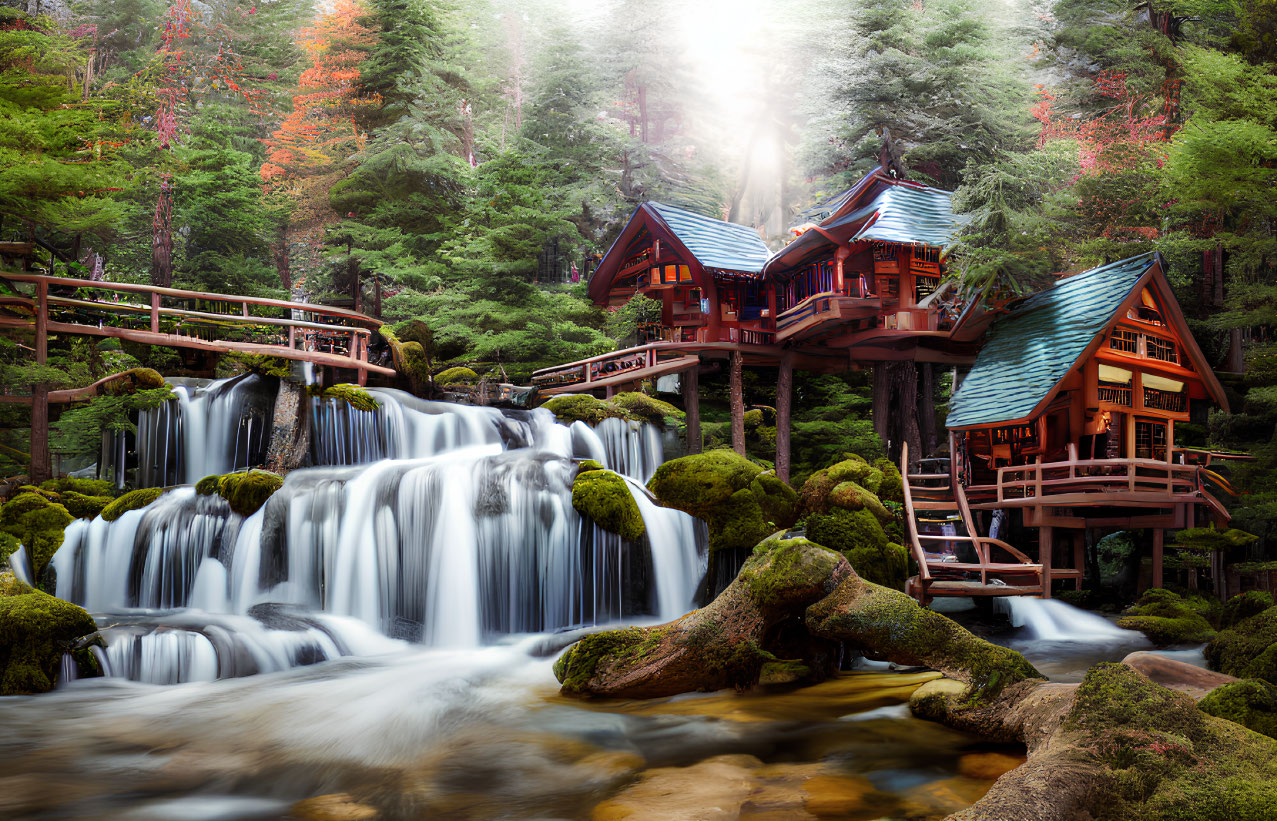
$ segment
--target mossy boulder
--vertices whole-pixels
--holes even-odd
[[[640,511],[626,482],[621,476],[608,469],[580,470],[573,484],[572,495],[573,506],[579,513],[595,522],[598,526],[631,541],[641,538],[646,530]]]
[[[66,491],[60,494],[60,502],[68,511],[71,515],[77,518],[93,518],[99,515],[105,507],[113,501],[110,495],[90,496],[71,491]]]
[[[1274,606],[1274,599],[1271,593],[1265,591],[1254,590],[1235,596],[1225,603],[1218,622],[1219,629],[1227,629],[1246,619],[1258,614]]]
[[[475,385],[479,380],[479,376],[475,371],[467,367],[452,367],[446,369],[438,374],[435,378],[436,385],[445,386],[462,384],[467,385]]]
[[[1206,646],[1204,654],[1211,668],[1239,678],[1252,679],[1261,679],[1277,685],[1277,607],[1270,607],[1262,612],[1239,621],[1230,628],[1220,631]]]
[[[908,569],[908,553],[902,545],[894,541],[888,527],[894,529],[895,517],[874,492],[888,482],[888,474],[857,456],[812,474],[799,493],[799,517],[805,519],[808,538],[846,556],[859,576],[879,584],[903,590]]]
[[[1277,685],[1259,679],[1246,679],[1222,685],[1208,693],[1199,703],[1199,708],[1208,714],[1234,722],[1263,735],[1277,739]]]
[[[283,476],[269,471],[253,469],[248,471],[204,477],[195,484],[196,493],[202,495],[211,495],[215,493],[226,499],[232,510],[242,516],[247,517],[258,511],[266,502],[283,484]]]
[[[37,590],[19,584],[2,585],[8,590],[16,591],[16,595],[0,595],[0,695],[9,695],[47,692],[55,685],[63,654],[71,653],[81,661],[81,675],[92,674],[95,664],[87,653],[78,654],[76,645],[79,640],[96,633],[97,627],[91,616],[83,608]]]
[[[1063,726],[1076,750],[1073,766],[1099,766],[1102,775],[1092,796],[1092,813],[1101,821],[1138,818],[1183,821],[1202,819],[1229,819],[1233,821],[1258,821],[1272,818],[1277,802],[1277,744],[1233,723],[1213,717],[1198,709],[1192,698],[1156,684],[1125,664],[1103,663],[1092,668],[1078,688]]]
[[[1203,614],[1201,606],[1168,590],[1155,588],[1145,592],[1134,606],[1129,608],[1118,622],[1118,627],[1142,632],[1155,645],[1161,647],[1183,644],[1201,643],[1208,640],[1215,634],[1215,630]]]
[[[552,412],[561,423],[570,424],[579,421],[594,427],[608,418],[632,419],[630,412],[619,406],[585,394],[553,396],[540,406]]]
[[[100,514],[105,521],[115,521],[128,511],[140,509],[150,505],[164,493],[165,488],[142,488],[127,493],[114,500],[103,509]]]
[[[75,519],[66,507],[39,494],[29,492],[18,494],[0,509],[0,530],[11,536],[0,548],[5,560],[20,544],[25,547],[35,578],[39,579],[48,563],[63,543],[65,527]]]
[[[157,371],[151,368],[133,368],[120,373],[104,386],[104,392],[108,395],[123,395],[145,390],[155,390],[166,386],[163,376]]]
[[[968,702],[973,704],[993,698],[1006,687],[1030,679],[1045,678],[1022,656],[1013,650],[983,640],[943,615],[919,606],[915,600],[899,591],[864,580],[852,573],[829,596],[810,607],[806,614],[807,629],[814,635],[845,642],[874,658],[886,658],[899,663],[929,666],[969,685]]]
[[[734,582],[709,605],[664,626],[605,631],[588,636],[567,649],[553,667],[565,694],[634,698],[657,697],[692,691],[750,687],[758,682],[766,665],[785,660],[790,673],[805,669],[809,680],[820,680],[836,666],[836,644],[810,639],[801,643],[779,641],[781,624],[800,623],[805,608],[827,595],[851,571],[840,555],[802,539],[786,540],[772,539],[758,545]],[[777,653],[801,645],[805,654],[801,659],[779,657]]]
[[[266,354],[261,354],[233,351],[223,354],[226,358],[240,366],[246,371],[261,376],[284,378],[290,377],[292,372],[292,361],[283,357]]]
[[[769,471],[730,450],[713,450],[672,460],[660,466],[648,483],[648,488],[664,506],[681,510],[705,521],[709,529],[709,547],[711,551],[726,549],[750,549],[767,536],[791,526],[796,519],[797,496],[791,488]]]
[[[640,420],[663,429],[676,427],[685,416],[684,412],[668,402],[654,398],[640,392],[623,392],[614,396],[609,402],[627,412],[630,418]]]
[[[87,496],[99,496],[114,497],[115,489],[109,481],[96,479],[78,478],[68,476],[59,478],[47,480],[40,485],[43,490],[55,492],[60,494],[68,491],[77,493]]]

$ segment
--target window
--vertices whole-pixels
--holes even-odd
[[[1138,353],[1138,346],[1139,334],[1134,331],[1117,328],[1111,333],[1109,344],[1110,349],[1133,354]]]
[[[1167,457],[1167,430],[1165,422],[1146,420],[1137,420],[1135,431],[1135,458],[1165,461]]]
[[[916,295],[915,302],[920,302],[935,291],[939,286],[941,278],[937,275],[935,276],[917,273],[915,275],[915,287]]]
[[[1178,353],[1174,342],[1153,336],[1146,336],[1146,353],[1148,357],[1167,362],[1178,364],[1179,360]]]

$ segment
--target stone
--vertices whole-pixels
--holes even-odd
[[[1233,677],[1147,651],[1138,651],[1127,655],[1121,663],[1136,670],[1163,687],[1183,693],[1198,700],[1217,687],[1238,680]]]
[[[291,807],[290,816],[301,821],[366,821],[379,817],[375,808],[356,802],[351,795],[343,793],[337,793],[318,796],[297,802]]]

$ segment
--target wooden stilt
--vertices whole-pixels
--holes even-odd
[[[743,419],[744,413],[742,376],[743,357],[739,350],[732,350],[730,360],[729,395],[731,419],[731,437],[733,449],[743,457],[746,453],[744,423]]]
[[[1078,531],[1072,534],[1073,550],[1073,566],[1079,572],[1074,581],[1074,590],[1081,590],[1083,585],[1083,578],[1085,573],[1086,537],[1084,531]]]
[[[1164,531],[1160,528],[1154,528],[1153,533],[1152,574],[1152,587],[1157,588],[1163,587],[1163,571]]]
[[[1051,598],[1051,590],[1053,554],[1053,529],[1050,525],[1039,528],[1039,561],[1042,566],[1043,598]]]
[[[788,483],[790,475],[791,415],[793,369],[793,354],[786,353],[782,356],[779,368],[776,399],[776,453],[775,464],[777,477]]]
[[[687,446],[687,454],[701,453],[702,449],[702,440],[699,407],[699,380],[698,367],[693,367],[682,373],[681,380],[681,387],[685,413]]]

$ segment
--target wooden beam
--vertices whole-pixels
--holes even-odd
[[[1042,598],[1051,598],[1051,590],[1053,555],[1053,527],[1047,526],[1039,528],[1039,562],[1042,567]]]
[[[681,375],[681,387],[685,413],[687,448],[687,454],[701,453],[703,447],[701,430],[699,404],[699,367],[691,367]]]
[[[743,457],[746,453],[744,422],[743,390],[742,369],[742,357],[740,351],[732,351],[730,361],[729,384],[729,398],[731,418],[731,436],[733,449]]]
[[[776,398],[776,444],[775,465],[777,477],[788,484],[790,478],[791,418],[793,370],[793,357],[791,353],[782,357],[779,368]]]

